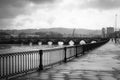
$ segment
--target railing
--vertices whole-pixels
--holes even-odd
[[[17,74],[18,73],[26,72],[33,69],[39,68],[40,58],[39,51],[29,51],[27,52],[13,53],[8,54],[4,54],[0,55],[0,77],[5,77]]]
[[[83,54],[86,50],[87,51],[91,50],[101,45],[106,43],[109,40],[104,40],[106,41],[102,41],[98,43],[85,44],[85,45],[69,46],[67,47],[57,48],[42,50],[33,51],[23,52],[14,53],[4,54],[0,54],[0,79],[2,78],[6,78],[6,79],[10,76],[26,72],[33,70],[42,70],[48,66],[49,66],[53,65],[57,63],[66,62],[71,59]]]
[[[65,54],[63,53],[65,53],[64,48],[55,48],[53,49],[43,50],[43,62],[42,60],[43,64],[42,62],[43,66],[43,67],[55,64],[55,63],[62,62],[64,59]]]

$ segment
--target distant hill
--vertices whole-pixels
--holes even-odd
[[[41,29],[38,31],[48,31],[57,32],[63,34],[72,34],[74,29],[68,28],[51,28],[49,29]],[[100,30],[96,30],[82,29],[75,29],[75,34],[84,34],[82,35],[94,34],[98,35],[102,33],[101,32]]]
[[[1,33],[2,31],[12,34],[16,34],[16,35],[20,33],[30,33],[31,34],[37,32],[55,32],[63,34],[72,34],[74,29],[70,28],[49,28],[45,29],[30,29],[16,30],[0,30]],[[100,30],[96,30],[82,29],[75,29],[75,34],[82,35],[101,35],[101,31]]]

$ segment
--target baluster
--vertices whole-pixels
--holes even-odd
[[[30,60],[29,55],[31,54],[28,54],[28,71],[30,68]]]
[[[30,68],[30,55],[29,53],[27,57],[28,59],[28,71]]]
[[[37,53],[36,58],[37,62],[36,60],[36,65],[39,69],[40,58],[40,55],[38,54]]]
[[[39,61],[39,56],[40,55],[36,54],[36,65],[38,68],[40,67],[38,67],[40,62],[39,63],[40,59]]]
[[[33,69],[33,53],[31,53],[31,69]]]
[[[34,55],[34,68],[36,68],[35,63],[36,62],[35,59],[36,52]]]
[[[52,62],[51,57],[52,53],[48,52],[49,56],[49,64],[53,63]]]
[[[7,56],[7,75],[9,75],[10,71],[10,63],[9,62],[10,58],[11,57]]]
[[[1,55],[0,57],[0,77],[2,76],[2,72],[1,71],[2,69],[1,66],[2,68],[1,64],[2,66],[1,59]]]
[[[38,54],[35,54],[34,57],[34,64],[36,69],[37,67],[36,62],[37,62],[36,58],[37,60],[36,55]]]
[[[13,67],[12,60],[12,56],[10,56],[10,74],[14,73],[13,72],[12,65]]]
[[[32,68],[32,64],[31,53],[30,54],[30,70]]]
[[[20,66],[19,63],[20,65],[19,60],[19,56],[21,55],[18,55],[18,74],[20,72],[19,67]]]
[[[23,53],[21,56],[21,72],[23,72]]]
[[[33,58],[32,54],[34,53],[31,53],[31,70],[33,67],[33,61],[32,58],[33,60],[32,56]]]
[[[3,76],[3,57],[0,57],[0,75]]]
[[[3,57],[3,74],[5,77],[6,73],[6,69],[5,71],[6,68],[6,64],[5,66],[6,61],[5,63],[5,57]]]
[[[36,53],[34,53],[33,56],[33,68],[35,68],[35,58],[34,57]]]
[[[15,56],[13,56],[13,72],[15,75]]]
[[[24,53],[23,56],[23,71],[25,72],[26,71],[25,66],[26,65],[25,62],[26,62],[25,59],[25,54],[27,53]]]
[[[27,69],[27,59],[26,58],[27,54],[24,54],[24,62],[25,60],[24,65],[25,63],[24,68],[26,71]]]
[[[19,57],[19,72],[23,71],[22,70],[21,67],[21,58],[22,54],[20,54]]]
[[[29,54],[29,71],[31,68],[31,54]]]
[[[28,65],[27,58],[28,54],[26,54],[24,55],[25,65],[25,70],[28,70]]]
[[[45,55],[47,57],[47,61],[46,59],[47,62],[46,65],[50,64],[50,55],[47,51]]]
[[[26,62],[27,66],[26,66],[28,71],[29,67],[28,63],[29,65],[28,60],[28,55],[26,53]]]
[[[34,68],[37,68],[36,63],[36,54],[38,53],[35,53],[34,56]]]
[[[15,55],[15,73],[17,73],[17,55]]]
[[[36,53],[33,53],[32,56],[32,69],[34,69],[34,54]]]
[[[34,54],[36,53],[33,53],[32,56],[32,67],[34,70]]]

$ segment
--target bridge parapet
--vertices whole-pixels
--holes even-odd
[[[62,42],[66,45],[69,45],[69,42],[72,41],[73,41],[75,45],[80,44],[80,41],[84,40],[86,44],[87,43],[92,43],[90,42],[94,41],[98,42],[105,39],[99,38],[13,38],[11,39],[6,41],[2,40],[4,41],[0,41],[0,44],[8,43],[9,44],[22,44],[20,43],[25,44],[30,44],[28,43],[38,44],[40,41],[44,46],[44,44],[47,45],[50,40],[53,44],[58,45],[58,42]]]

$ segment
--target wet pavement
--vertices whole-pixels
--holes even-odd
[[[115,44],[112,42],[108,42],[108,43],[92,51],[91,51],[87,54],[81,57],[76,58],[69,62],[68,63],[57,66],[45,71],[39,72],[37,72],[20,77],[19,77],[13,80],[120,80],[120,44]]]

